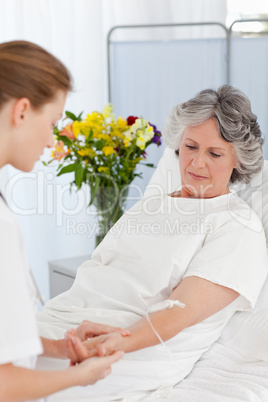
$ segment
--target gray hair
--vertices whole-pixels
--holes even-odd
[[[262,135],[256,116],[252,113],[250,101],[245,94],[229,85],[223,85],[217,90],[209,89],[201,91],[193,98],[188,101],[175,106],[166,121],[165,127],[162,131],[163,137],[167,146],[175,150],[177,155],[180,146],[182,135],[186,127],[198,126],[211,118],[215,120],[217,125],[219,134],[222,139],[233,144],[236,158],[237,168],[233,170],[230,180],[231,183],[238,182],[242,182],[249,183],[256,174],[262,169],[263,163],[263,155],[262,146],[264,141]]]

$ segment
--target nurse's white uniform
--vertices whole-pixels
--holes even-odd
[[[83,389],[77,388],[57,394],[52,400],[77,401],[81,400],[112,401],[121,398],[141,400],[141,394],[155,389],[167,389],[181,380],[192,370],[194,364],[220,335],[223,328],[235,312],[253,308],[267,275],[267,261],[265,237],[259,219],[246,203],[231,193],[216,198],[204,199],[175,198],[165,195],[140,201],[123,216],[111,230],[94,252],[91,260],[86,262],[79,268],[75,282],[71,289],[48,302],[38,318],[41,334],[48,337],[61,338],[67,329],[79,324],[83,319],[125,327],[131,325],[145,315],[147,307],[168,298],[173,290],[182,279],[188,276],[197,276],[233,289],[241,295],[236,300],[221,311],[198,324],[186,329],[165,343],[171,354],[161,345],[126,354],[123,359],[114,365],[112,375],[92,386]]]
[[[0,197],[0,249],[1,269],[0,292],[0,364],[11,363],[28,368],[34,368],[36,360],[36,356],[42,352],[42,345],[38,333],[35,318],[35,308],[36,292],[29,270],[29,265],[27,260],[21,232],[15,219],[2,197]]]

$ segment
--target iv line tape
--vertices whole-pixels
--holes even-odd
[[[148,313],[150,313],[163,310],[170,309],[174,307],[174,305],[183,308],[187,306],[183,303],[177,300],[175,300],[167,299],[167,300],[160,302],[148,307],[147,310]]]

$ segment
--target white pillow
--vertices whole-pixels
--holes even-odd
[[[248,203],[262,221],[267,241],[267,248],[268,246],[268,161],[264,161],[264,166],[261,172],[248,184],[240,184],[232,185],[231,188],[235,190],[238,196]],[[150,197],[158,194],[169,193],[175,190],[180,186],[181,182],[179,166],[179,160],[174,151],[170,148],[166,148],[162,157],[159,162],[157,167],[144,193],[144,198]]]

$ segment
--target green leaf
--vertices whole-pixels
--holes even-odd
[[[102,148],[103,148],[105,144],[105,140],[102,138],[103,139],[99,140],[94,144],[97,150],[102,150]]]
[[[74,121],[79,119],[71,112],[67,111],[65,113],[67,117],[68,117],[72,120]]]
[[[78,163],[75,163],[68,165],[62,168],[58,174],[56,175],[59,176],[63,174],[72,172],[76,170],[77,164]]]
[[[52,159],[47,162],[43,161],[42,162],[44,166],[47,166],[56,160]]]
[[[58,135],[59,134],[61,130],[59,130],[59,129],[56,125],[53,129],[53,131],[54,135]]]
[[[82,184],[83,178],[83,168],[81,164],[82,163],[79,163],[76,168],[75,171],[75,182],[78,189],[80,189]]]
[[[82,111],[77,118],[78,121],[82,121],[82,117],[81,117],[83,113],[83,111]]]
[[[72,145],[72,141],[67,137],[65,136],[60,136],[60,138],[63,142],[63,143],[69,147],[73,146]]]
[[[91,128],[90,131],[86,141],[87,143],[91,142],[93,135],[93,131]]]
[[[155,165],[151,163],[145,163],[147,164],[141,163],[139,164],[142,165],[149,167],[153,167],[151,168],[155,167]]]

